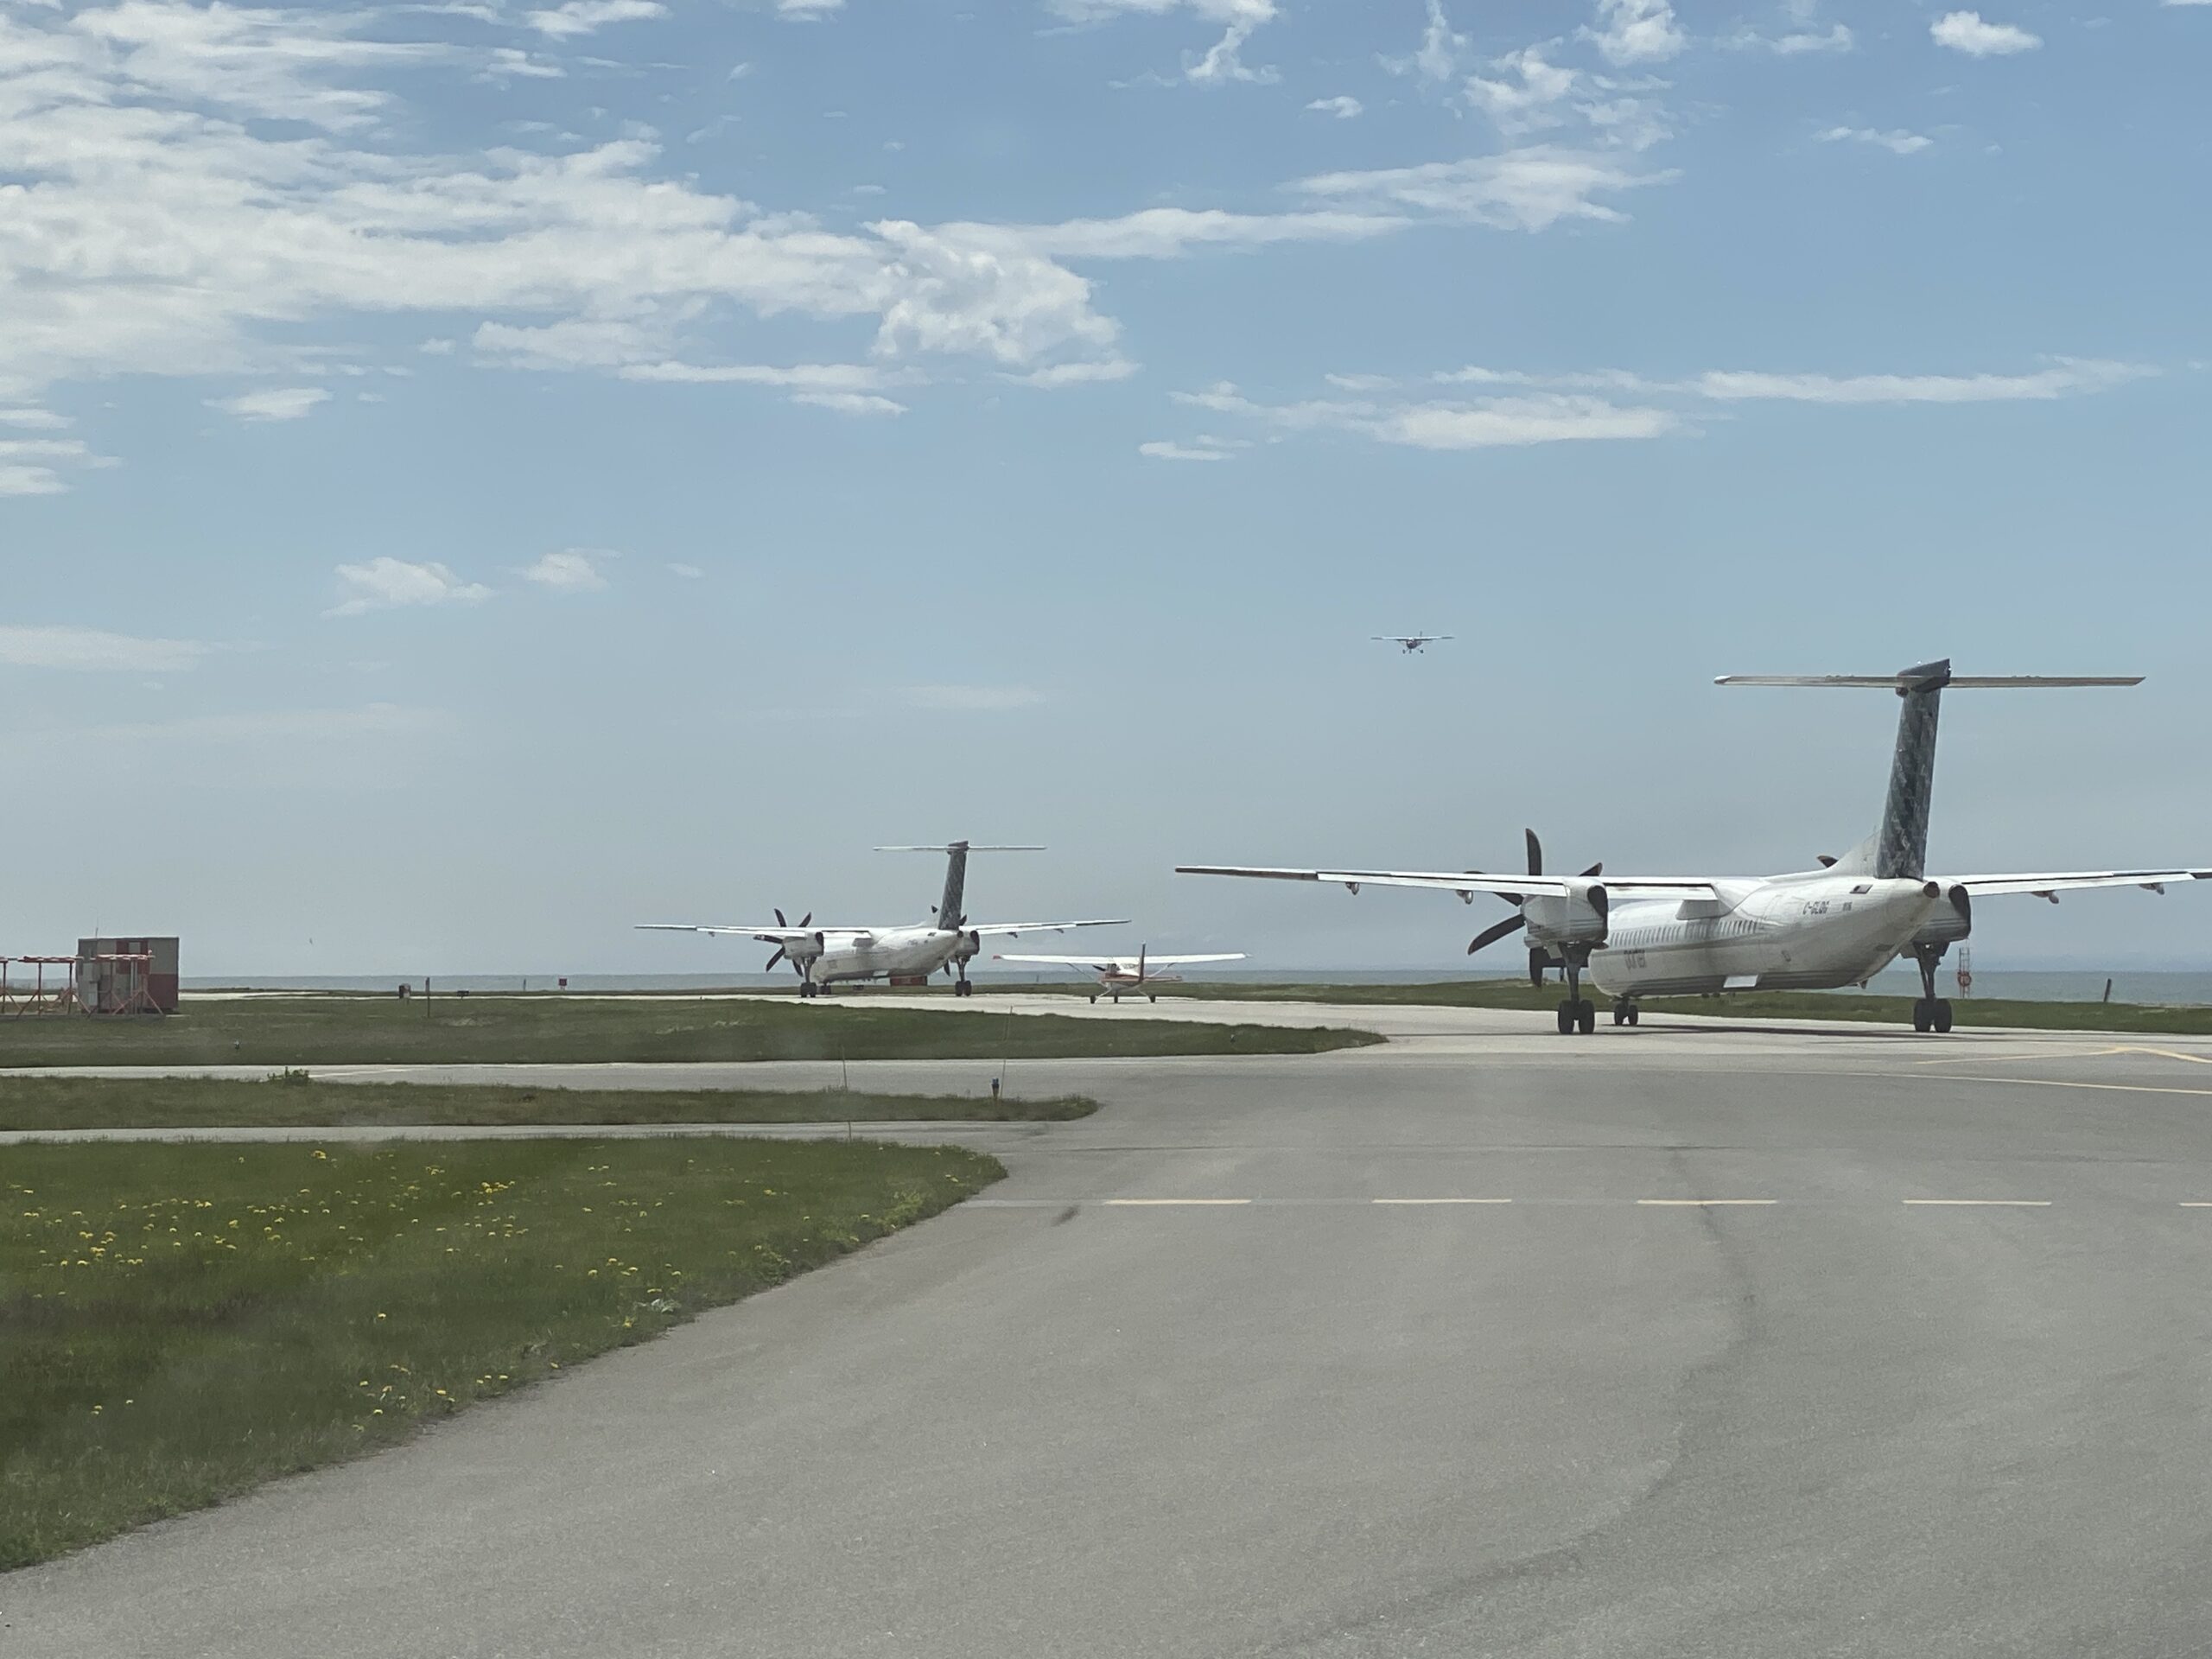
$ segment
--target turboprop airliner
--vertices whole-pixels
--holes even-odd
[[[945,886],[932,922],[887,927],[814,925],[810,912],[794,927],[777,908],[776,925],[639,925],[645,930],[747,937],[777,946],[766,966],[770,970],[787,960],[798,976],[798,994],[803,999],[818,996],[832,983],[885,978],[895,985],[919,986],[939,969],[955,976],[954,994],[963,997],[973,993],[967,966],[980,951],[982,938],[1123,924],[1123,918],[978,924],[969,921],[963,910],[967,858],[974,851],[1041,851],[1038,847],[978,847],[963,841],[938,847],[887,847],[877,851],[941,852],[949,858]]]
[[[1914,957],[1923,988],[1912,1010],[1916,1032],[1948,1033],[1954,1021],[1949,1002],[1936,995],[1936,969],[1949,946],[1969,937],[1974,898],[2032,893],[2055,902],[2060,891],[2135,886],[2162,893],[2167,883],[2212,879],[2212,869],[2180,868],[1930,876],[1924,866],[1939,707],[1944,689],[2133,686],[2141,677],[1955,677],[1945,660],[1884,676],[1721,676],[1716,684],[1891,689],[1902,702],[1887,801],[1878,830],[1853,852],[1815,870],[1766,876],[1604,876],[1599,865],[1573,877],[1545,876],[1536,836],[1529,831],[1527,874],[1188,865],[1180,873],[1331,883],[1437,889],[1472,903],[1478,893],[1500,896],[1518,912],[1475,937],[1469,953],[1525,929],[1532,982],[1541,983],[1548,967],[1562,968],[1567,993],[1556,1012],[1560,1033],[1594,1030],[1595,1005],[1582,995],[1583,976],[1611,996],[1614,1023],[1635,1025],[1641,997],[1758,989],[1828,989],[1862,984],[1902,954]]]
[[[1150,1001],[1157,1001],[1156,985],[1182,982],[1180,974],[1158,972],[1158,969],[1244,960],[1244,953],[1196,954],[1148,956],[1144,946],[1135,957],[1101,956],[1042,955],[995,955],[993,960],[1012,963],[1083,968],[1090,971],[1097,979],[1099,988],[1090,993],[1090,1001],[1094,1004],[1103,993],[1117,1004],[1123,995],[1145,995]]]

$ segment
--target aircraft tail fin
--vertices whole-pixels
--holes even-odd
[[[1948,658],[1915,666],[1888,676],[1724,676],[1716,684],[1891,689],[1902,701],[1888,793],[1877,835],[1833,867],[1841,874],[1870,874],[1878,879],[1921,879],[1924,874],[1941,696],[1946,687],[2006,689],[2128,686],[2140,683],[2142,677],[1955,676]]]
[[[874,850],[944,853],[949,860],[942,897],[935,913],[939,926],[957,929],[965,924],[964,886],[968,856],[972,851],[1043,851],[1043,847],[1004,845],[976,846],[963,840],[942,845],[879,847]]]

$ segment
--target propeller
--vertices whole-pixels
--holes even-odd
[[[1468,944],[1467,954],[1471,955],[1526,926],[1525,914],[1518,914],[1484,930]],[[1542,845],[1534,829],[1524,829],[1528,874],[1540,877],[1543,873]],[[1529,971],[1532,983],[1541,985],[1543,973],[1552,958],[1541,949],[1529,951]],[[1504,892],[1497,896],[1517,908],[1525,904],[1525,895]],[[1602,874],[1602,860],[1582,873],[1584,878],[1593,878]]]
[[[795,960],[789,957],[785,946],[780,944],[764,966],[764,972],[772,971],[779,962],[791,960],[795,972],[804,973]],[[779,928],[787,928],[791,925],[779,906],[772,911]],[[803,918],[798,926],[802,931],[811,925],[811,913],[810,909]]]

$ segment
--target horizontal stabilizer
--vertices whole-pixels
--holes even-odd
[[[1726,686],[1871,688],[1897,690],[1910,690],[1923,683],[1910,672],[1904,674],[1786,676],[1783,675],[1727,675],[1716,677],[1714,683]],[[1939,681],[1942,688],[2008,689],[2126,687],[2141,684],[2145,677],[1980,676],[1948,676]]]

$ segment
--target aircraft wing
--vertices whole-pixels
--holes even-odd
[[[636,924],[637,931],[667,931],[691,932],[708,935],[746,937],[765,943],[784,945],[812,939],[818,935],[829,934],[842,937],[858,937],[867,935],[867,929],[830,927],[798,928],[785,926],[742,925]]]
[[[1277,868],[1198,866],[1176,868],[1178,873],[1308,881],[1344,885],[1355,890],[1363,886],[1415,887],[1452,892],[1464,895],[1481,892],[1506,895],[1567,897],[1573,889],[1568,880],[1554,877],[1470,872],[1421,872],[1281,868]],[[1600,882],[1610,893],[1647,891],[1679,893],[1687,897],[1717,898],[1713,881],[1709,878],[1606,876]]]
[[[1084,927],[1127,925],[1128,918],[1100,918],[1078,920],[969,925],[963,928],[963,931],[979,936],[1016,936],[1024,932],[1059,931]]]
[[[1976,896],[2030,895],[2050,896],[2060,891],[2126,887],[2161,889],[2164,884],[2212,879],[2212,869],[2171,869],[2003,874],[1938,878],[1944,887],[1961,886]]]
[[[995,955],[993,960],[1038,964],[1085,967],[1102,973],[1117,967],[1135,967],[1139,959],[1134,957],[1109,957],[1046,955]],[[1223,954],[1147,955],[1142,959],[1147,967],[1177,966],[1243,960],[1245,953],[1226,953]]]

